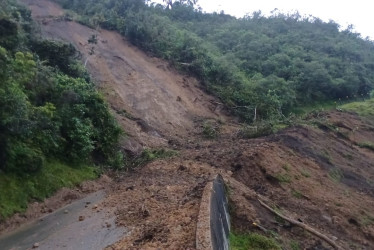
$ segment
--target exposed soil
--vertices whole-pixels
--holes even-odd
[[[179,74],[160,59],[149,57],[114,32],[102,30],[96,31],[76,23],[55,18],[63,13],[59,6],[45,0],[24,0],[32,9],[34,18],[40,22],[43,36],[71,42],[81,53],[83,62],[87,61],[87,66],[98,86],[104,93],[119,122],[130,136],[122,142],[124,149],[136,153],[147,147],[166,147],[178,149],[179,155],[167,160],[159,160],[130,172],[117,174],[113,183],[109,185],[107,198],[103,201],[103,205],[116,211],[118,225],[124,225],[131,231],[108,249],[194,249],[196,228],[200,199],[205,185],[216,173],[221,173],[228,185],[233,227],[235,231],[264,233],[262,229],[253,225],[253,221],[266,229],[288,250],[297,241],[301,249],[331,249],[328,245],[305,231],[277,218],[258,203],[259,197],[285,215],[302,221],[330,237],[345,249],[374,249],[374,152],[358,146],[360,142],[374,142],[374,128],[373,121],[363,119],[354,114],[335,111],[311,115],[309,124],[290,127],[274,135],[256,139],[241,139],[238,135],[239,126],[234,119],[226,114],[217,100],[203,92],[195,79]],[[200,126],[207,120],[214,122],[221,127],[218,138],[210,140],[203,139]],[[98,36],[98,45],[91,45],[87,41],[93,33]],[[88,54],[93,46],[94,55]]]

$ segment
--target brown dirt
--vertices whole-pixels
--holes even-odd
[[[322,113],[309,118],[310,124],[291,127],[273,135],[257,139],[242,139],[237,137],[238,125],[224,111],[214,98],[206,94],[199,88],[197,80],[179,74],[162,61],[148,56],[131,45],[116,33],[104,30],[96,31],[76,23],[57,20],[49,15],[61,14],[58,6],[45,0],[25,0],[33,11],[33,16],[41,22],[44,36],[58,38],[71,42],[82,54],[82,61],[86,60],[90,46],[86,43],[91,34],[97,34],[99,42],[94,48],[95,54],[89,57],[87,64],[88,68],[102,90],[124,129],[131,135],[123,142],[124,148],[135,153],[146,147],[171,147],[179,150],[179,156],[166,160],[159,160],[131,172],[118,174],[104,203],[108,207],[116,209],[117,224],[127,226],[131,232],[108,249],[194,249],[197,218],[200,200],[205,183],[218,173],[222,174],[228,185],[233,224],[233,229],[240,232],[253,232],[264,233],[253,222],[271,231],[273,236],[287,249],[291,249],[291,243],[297,241],[301,249],[329,249],[328,245],[312,235],[277,218],[261,206],[257,200],[259,196],[269,204],[290,217],[301,220],[330,237],[337,237],[337,243],[346,249],[374,249],[374,152],[357,146],[359,142],[374,141],[373,121],[364,120],[354,114],[339,112]],[[201,124],[208,119],[222,125],[218,139],[204,140],[201,135]]]

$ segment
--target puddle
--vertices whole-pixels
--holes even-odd
[[[26,225],[12,232],[0,236],[0,249],[5,250],[31,249],[35,243],[39,243],[38,249],[67,249],[71,250],[102,249],[118,241],[126,232],[126,228],[122,227],[116,227],[115,222],[115,216],[112,210],[100,210],[100,202],[104,199],[105,195],[104,191],[99,191],[90,195],[83,199],[74,202],[36,221]],[[84,216],[83,220],[79,221],[79,216]],[[99,208],[95,209],[96,204],[99,204]]]

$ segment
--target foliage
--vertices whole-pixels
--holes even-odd
[[[49,65],[53,67],[57,67],[61,71],[66,74],[73,77],[82,77],[88,80],[89,78],[87,73],[85,70],[75,58],[76,56],[76,51],[73,45],[57,41],[47,40],[38,40],[34,39],[31,44],[31,48],[39,57],[39,59],[45,61]]]
[[[0,174],[0,221],[16,212],[23,212],[27,207],[28,202],[35,200],[41,201],[51,195],[57,190],[62,187],[71,187],[85,180],[93,179],[97,177],[94,167],[82,166],[74,168],[69,166],[55,161],[56,162],[47,162],[42,170],[30,175],[26,178],[20,177],[11,173],[9,174]]]
[[[374,143],[370,142],[362,142],[358,144],[361,148],[366,148],[372,150],[370,151],[374,151]]]
[[[360,102],[354,102],[346,104],[342,106],[341,107],[342,110],[347,111],[351,111],[355,112],[364,117],[368,117],[373,118],[374,116],[374,98],[373,98]]]
[[[70,164],[99,163],[119,165],[123,164],[117,144],[121,131],[110,112],[107,105],[102,97],[96,90],[84,69],[77,63],[75,50],[73,46],[53,41],[38,40],[31,34],[32,30],[26,28],[32,26],[30,22],[30,13],[18,5],[12,0],[7,0],[0,5],[6,12],[0,11],[0,31],[2,35],[0,41],[0,171],[21,176],[26,176],[43,170],[46,161],[53,158]],[[12,46],[8,46],[9,40]],[[40,59],[49,63],[41,62]]]
[[[195,8],[187,1],[165,1],[169,8],[158,4],[146,5],[147,1],[133,0],[84,1],[66,0],[54,0],[67,8],[74,10],[81,15],[81,22],[94,27],[101,27],[118,31],[133,43],[149,53],[167,60],[176,67],[197,77],[201,82],[206,90],[218,96],[233,112],[249,122],[254,122],[254,109],[257,113],[257,120],[266,119],[279,119],[296,108],[308,106],[323,102],[336,102],[340,105],[343,100],[350,100],[360,97],[367,97],[374,86],[374,46],[372,41],[363,39],[357,34],[348,29],[341,31],[339,25],[332,21],[326,23],[315,17],[304,17],[297,13],[289,14],[275,13],[267,18],[257,12],[239,19],[220,13],[207,14]]]
[[[329,177],[335,182],[340,182],[341,180],[344,176],[343,171],[338,168],[333,168],[329,170]]]
[[[204,137],[204,138],[209,139],[216,139],[219,134],[219,128],[218,124],[215,123],[211,121],[205,121],[203,124],[203,128],[202,133]]]
[[[260,249],[267,250],[280,250],[281,248],[279,244],[277,243],[272,239],[256,233],[244,234],[238,234],[231,232],[230,233],[229,239],[230,241],[230,248],[234,250]]]
[[[176,151],[163,149],[157,149],[149,150],[151,149],[147,149],[143,151],[142,154],[131,162],[129,162],[130,166],[127,167],[132,168],[141,166],[143,166],[148,163],[157,159],[161,159],[168,158],[175,156],[178,154]]]
[[[276,174],[275,178],[281,183],[290,183],[292,178],[289,174],[285,173],[286,174],[277,173],[279,174]]]

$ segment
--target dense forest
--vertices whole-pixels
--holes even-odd
[[[320,102],[345,100],[368,96],[374,85],[374,46],[373,41],[363,39],[349,27],[341,31],[339,25],[332,21],[327,23],[315,17],[305,17],[296,13],[290,14],[274,13],[269,17],[264,17],[260,11],[239,19],[223,13],[207,14],[196,8],[193,1],[166,1],[168,4],[162,5],[140,0],[104,0],[100,1],[54,0],[64,7],[72,9],[80,15],[78,21],[96,28],[100,27],[118,31],[133,43],[149,53],[167,60],[177,68],[195,76],[201,81],[206,90],[215,94],[233,111],[250,123],[254,119],[252,110],[256,107],[259,118],[278,118],[291,112],[294,108]]]
[[[108,109],[107,105],[90,80],[83,66],[78,63],[74,46],[53,41],[35,39],[33,35],[34,29],[29,11],[17,5],[15,1],[8,0],[0,2],[0,167],[0,171],[22,175],[36,172],[43,168],[45,162],[52,159],[77,165],[84,163],[102,162],[112,164],[120,160],[120,155],[115,152],[116,144],[121,131]]]

